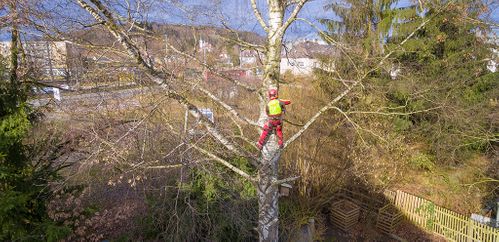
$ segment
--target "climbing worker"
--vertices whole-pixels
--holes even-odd
[[[286,111],[284,106],[291,104],[291,100],[286,100],[278,99],[278,93],[277,89],[273,88],[268,90],[268,95],[270,100],[266,107],[266,111],[268,118],[258,142],[257,147],[261,150],[265,144],[269,134],[269,132],[275,130],[278,137],[278,144],[280,148],[283,148],[283,135],[282,133],[283,115]]]

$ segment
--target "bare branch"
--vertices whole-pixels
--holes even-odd
[[[294,176],[296,177],[291,177],[284,179],[275,181],[272,185],[277,186],[281,184],[289,182],[294,181],[300,178],[300,176]]]
[[[214,159],[200,159],[202,160],[197,160],[193,162],[189,163],[184,163],[168,165],[149,166],[143,167],[146,169],[166,169],[177,168],[187,166],[192,164],[196,164],[202,162],[208,161],[212,161]]]
[[[207,64],[203,61],[199,59],[194,56],[179,50],[173,46],[169,44],[168,43],[168,47],[177,53],[183,56],[196,61],[197,62],[201,65],[206,68],[211,72],[218,76],[235,84],[249,91],[253,92],[257,90],[257,89],[253,87],[239,81],[221,73],[216,70],[211,66]]]
[[[193,87],[199,90],[209,97],[215,102],[221,106],[238,120],[241,122],[249,124],[259,128],[264,128],[261,126],[256,122],[245,117],[238,112],[233,108],[217,97],[208,90],[195,83],[188,81],[186,81],[193,85]]]
[[[201,153],[207,156],[212,158],[221,164],[225,166],[236,173],[240,175],[249,181],[254,182],[256,181],[256,179],[245,172],[234,166],[225,160],[206,150],[196,145],[191,144],[192,147]]]
[[[187,140],[184,140],[184,142],[201,153],[211,158],[216,161],[225,166],[236,173],[240,175],[246,179],[252,182],[256,182],[256,178],[255,178],[243,171],[231,164],[227,161],[223,159],[209,151],[206,150],[191,142]],[[167,125],[172,132],[177,135],[181,135],[170,125],[172,124],[167,123]]]
[[[186,165],[184,164],[176,164],[172,165],[168,165],[154,166],[144,167],[147,169],[165,169],[178,168]]]
[[[183,96],[171,88],[165,81],[165,76],[153,69],[153,67],[147,64],[142,57],[137,47],[132,43],[130,39],[121,29],[116,23],[112,15],[99,0],[90,0],[106,17],[109,21],[105,21],[105,25],[108,29],[118,40],[125,48],[132,57],[136,60],[138,64],[146,69],[146,73],[150,80],[159,85],[159,87],[165,90],[168,97],[175,100],[186,108],[193,117],[197,118],[200,122],[208,131],[215,138],[228,149],[239,156],[247,157],[251,159],[251,155],[247,154],[225,137],[212,122],[202,115],[198,108],[190,102]],[[77,0],[80,5],[98,21],[104,21],[104,20],[95,9],[90,6],[83,0]],[[165,75],[172,77],[170,74]]]
[[[290,15],[289,17],[280,29],[280,33],[283,34],[287,29],[296,19],[298,14],[301,10],[304,5],[308,0],[299,0],[296,5],[293,11]]]
[[[367,132],[381,140],[386,143],[387,143],[386,139],[385,139],[379,135],[370,130],[363,128],[358,124],[351,119],[346,112],[337,107],[331,107],[341,113],[345,118],[346,120],[352,124],[355,130],[359,136],[362,142],[366,145],[368,145],[367,144],[359,131],[360,130],[362,130]]]
[[[242,40],[237,32],[231,29],[224,23],[223,24],[228,30],[232,32],[236,35],[236,39],[232,38],[228,38],[223,36],[219,36],[220,38],[230,42],[232,42],[242,47],[244,47],[248,49],[253,49],[259,51],[265,51],[265,47],[261,45],[255,44]]]
[[[315,115],[310,118],[302,128],[289,139],[285,142],[284,147],[284,148],[294,141],[304,133],[321,115],[330,109],[333,108],[333,105],[340,100],[349,93],[355,87],[360,83],[360,79],[359,81],[357,81],[351,85],[345,90],[330,102],[319,110]]]
[[[324,113],[330,109],[334,107],[334,104],[350,93],[352,89],[361,83],[369,74],[378,69],[379,69],[386,59],[390,57],[394,52],[402,47],[409,39],[413,37],[415,33],[425,26],[435,15],[433,17],[428,19],[424,21],[410,34],[394,49],[384,56],[375,67],[365,73],[357,80],[330,102],[323,107],[313,116],[309,120],[303,127],[288,140],[285,142],[284,147],[285,148],[291,143],[295,141],[299,137]]]
[[[269,31],[268,27],[263,18],[257,6],[256,1],[257,0],[251,0],[251,5],[255,16],[260,24],[264,30],[268,33]]]
[[[387,112],[369,111],[349,111],[344,113],[351,114],[373,114],[387,116],[406,116],[414,114],[428,112],[434,110],[443,108],[440,106],[438,107],[437,107],[421,110],[409,112]]]

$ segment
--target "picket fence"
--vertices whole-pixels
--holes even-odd
[[[412,222],[429,232],[432,232],[440,235],[451,241],[466,242],[499,242],[499,229],[488,226],[474,221],[467,217],[436,205],[432,202],[416,196],[397,190],[396,192],[390,191],[384,192],[388,199],[395,203],[395,206]]]

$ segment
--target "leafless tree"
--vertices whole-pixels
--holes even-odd
[[[371,69],[358,74],[355,80],[343,81],[345,88],[321,108],[305,122],[303,126],[286,141],[283,149],[278,148],[276,137],[271,136],[259,155],[254,149],[247,149],[239,142],[233,139],[220,127],[204,116],[193,100],[191,92],[200,93],[223,110],[236,122],[238,126],[243,125],[256,133],[262,129],[267,117],[265,110],[267,90],[272,87],[279,87],[281,54],[284,35],[291,24],[298,19],[298,15],[308,0],[289,1],[285,0],[267,0],[266,13],[257,7],[256,0],[250,0],[255,17],[266,33],[266,40],[264,45],[246,42],[241,39],[235,40],[239,45],[257,49],[265,54],[263,61],[264,73],[262,86],[254,86],[226,75],[193,54],[179,48],[169,42],[164,43],[169,50],[207,69],[239,89],[252,94],[254,99],[259,99],[259,108],[258,117],[252,119],[229,104],[193,79],[186,78],[181,81],[177,73],[172,69],[156,67],[150,58],[146,43],[141,44],[135,36],[140,35],[149,38],[159,38],[153,31],[142,24],[135,21],[130,10],[127,18],[114,9],[116,5],[99,0],[74,0],[78,5],[94,18],[94,22],[84,26],[104,26],[122,47],[113,49],[121,55],[125,52],[141,69],[150,81],[163,91],[164,95],[184,107],[189,114],[196,119],[219,144],[224,147],[224,152],[209,149],[200,144],[184,139],[185,144],[199,153],[207,157],[210,161],[215,161],[254,184],[256,188],[259,207],[258,231],[260,241],[278,241],[279,236],[278,229],[278,188],[280,184],[298,179],[300,177],[278,178],[278,165],[282,152],[290,145],[301,137],[323,114],[330,110],[342,111],[334,105],[342,100],[365,81],[370,73],[380,68],[384,62],[392,55],[395,50],[388,53]],[[226,157],[242,157],[247,159],[257,170],[256,174],[249,174],[230,162]],[[427,22],[423,22],[414,32],[401,42],[400,46],[413,36],[415,32],[424,26]],[[190,85],[188,90],[182,89],[182,85]],[[243,141],[250,141],[249,137],[242,137]],[[126,6],[127,1],[121,5]]]

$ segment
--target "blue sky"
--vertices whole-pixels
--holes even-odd
[[[221,19],[224,19],[231,28],[255,32],[263,35],[264,31],[258,23],[255,18],[252,11],[249,0],[219,0],[219,5],[215,4],[211,1],[205,1],[183,0],[182,7],[170,5],[168,6],[158,6],[154,12],[149,16],[151,20],[182,24],[193,24],[220,25]],[[324,11],[324,6],[332,0],[313,0],[305,5],[299,16],[307,19],[320,26],[317,20],[321,18],[334,17],[334,13]],[[297,37],[314,32],[312,27],[302,22],[297,22],[291,26],[288,32],[289,37]],[[265,1],[257,0],[257,3],[262,13],[265,13]],[[165,14],[164,9],[172,6],[178,10],[171,14]],[[183,11],[185,9],[188,11]]]
[[[151,19],[156,19],[160,21],[183,24],[196,24],[219,25],[220,21],[219,16],[222,15],[228,20],[227,22],[232,28],[241,30],[252,31],[262,35],[265,33],[254,17],[249,0],[218,0],[221,4],[214,6],[211,2],[215,0],[183,0],[184,6],[189,10],[187,15],[191,15],[194,19],[190,19],[186,18],[186,12],[176,10],[177,14],[167,14],[158,7],[158,13],[151,13]],[[324,6],[336,0],[312,0],[303,7],[299,17],[307,19],[320,28],[324,28],[319,24],[318,20],[324,18],[337,18],[333,12],[324,10]],[[316,32],[314,28],[305,23],[297,20],[289,29],[285,38],[294,39],[309,35]],[[488,6],[493,10],[492,18],[496,23],[499,22],[499,3],[495,3],[491,0],[494,4]],[[266,0],[257,0],[257,3],[262,12],[265,12]],[[409,5],[411,0],[402,0],[396,5],[401,6]],[[496,27],[495,32],[499,34],[499,29]]]
[[[142,17],[150,21],[163,22],[181,24],[199,24],[220,26],[222,16],[232,28],[240,30],[252,31],[263,35],[264,31],[257,22],[251,9],[249,0],[189,0],[175,1],[171,0],[171,2],[182,2],[182,5],[164,2],[149,6],[150,14]],[[304,6],[299,16],[308,20],[320,27],[317,19],[326,18],[336,18],[334,14],[330,11],[324,11],[324,6],[335,0],[312,0]],[[316,31],[306,23],[298,21],[293,24],[288,30],[286,38],[292,39],[302,37],[310,34]],[[63,0],[55,0],[48,3],[54,12],[67,12],[68,8],[78,8],[74,3],[69,5],[65,4]],[[489,6],[494,10],[492,17],[496,23],[499,22],[499,3]],[[260,9],[265,12],[266,0],[257,0]],[[3,34],[0,32],[0,39],[5,39],[9,35],[3,29]],[[81,9],[75,9],[72,13],[79,14],[84,14]],[[400,5],[405,5],[409,3],[409,0],[401,0]],[[219,5],[215,5],[214,2],[219,2]],[[499,33],[499,28],[495,30]]]

